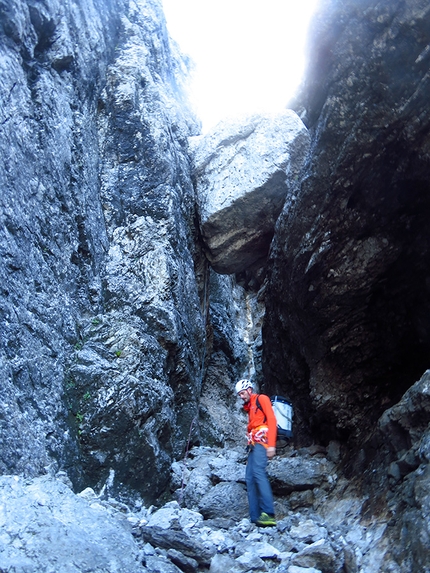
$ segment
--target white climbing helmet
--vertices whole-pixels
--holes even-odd
[[[250,380],[246,379],[242,379],[237,382],[235,387],[236,389],[236,393],[238,393],[249,388],[253,389],[252,388],[252,384]]]

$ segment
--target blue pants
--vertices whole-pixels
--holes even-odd
[[[247,489],[250,517],[251,521],[254,522],[259,518],[262,512],[264,512],[270,515],[274,515],[274,508],[272,490],[267,475],[266,470],[268,458],[267,457],[266,448],[260,444],[256,444],[251,450],[248,456],[245,476]]]

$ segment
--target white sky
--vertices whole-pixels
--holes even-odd
[[[196,68],[191,86],[190,97],[197,113],[203,123],[203,131],[207,131],[222,119],[247,113],[278,111],[285,107],[295,92],[300,82],[305,64],[304,49],[308,24],[318,0],[162,0],[170,34],[178,43],[182,51],[194,60]]]

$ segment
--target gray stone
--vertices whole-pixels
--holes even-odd
[[[237,525],[233,520],[229,520],[229,524],[225,531],[220,529],[215,525],[216,521],[208,521],[210,520],[204,522],[204,526],[200,532],[199,539],[204,543],[209,543],[215,547],[219,553],[231,553],[235,546],[238,536],[230,531]]]
[[[186,480],[189,478],[190,470],[186,466],[186,464],[184,460],[177,462],[173,462],[171,466],[171,476],[170,487],[172,491],[185,487]]]
[[[148,571],[152,573],[181,573],[182,569],[181,569],[165,557],[156,555],[151,555],[146,557],[145,562]]]
[[[275,457],[268,465],[267,472],[273,488],[274,492],[283,495],[288,494],[296,490],[306,490],[321,486],[325,483],[327,487],[332,487],[336,480],[336,475],[334,471],[334,465],[325,459],[293,457],[288,458]]]
[[[219,457],[211,460],[209,464],[212,474],[212,478],[216,478],[216,480],[227,482],[230,481],[245,483],[245,472],[246,468],[244,464],[237,461]],[[236,458],[240,457],[237,454]]]
[[[249,571],[255,570],[262,571],[266,571],[268,570],[266,565],[262,558],[258,556],[254,551],[248,551],[241,555],[240,557],[236,558],[236,562],[242,566],[244,570]]]
[[[210,474],[209,470],[203,471],[199,468],[191,471],[184,487],[177,491],[176,493],[179,503],[184,503],[189,509],[199,509],[200,502],[210,489],[213,486],[209,476]]]
[[[216,552],[214,545],[205,545],[197,539],[192,538],[181,530],[165,529],[155,526],[150,527],[144,526],[140,528],[140,532],[144,541],[156,547],[162,548],[167,550],[172,549],[179,551],[186,556],[195,560],[201,565],[205,565],[209,566],[212,557]]]
[[[292,559],[293,564],[303,567],[314,568],[320,570],[324,573],[333,573],[342,569],[338,566],[336,566],[336,554],[328,541],[322,539],[309,545],[295,555]]]
[[[236,562],[231,556],[222,554],[216,554],[212,559],[210,564],[209,573],[224,573],[227,571],[235,572],[242,571],[242,567],[236,567]]]
[[[252,550],[256,554],[260,557],[266,559],[274,559],[278,558],[281,552],[275,547],[271,544],[264,540],[263,541],[255,543]]]
[[[167,552],[167,556],[170,560],[174,564],[179,567],[179,569],[185,573],[194,573],[198,568],[198,562],[190,557],[185,556],[184,554],[179,551],[175,549],[169,549]]]
[[[293,510],[302,507],[312,507],[315,501],[315,496],[313,490],[306,490],[304,491],[294,491],[289,495],[288,500],[289,505]]]
[[[238,521],[248,515],[248,505],[247,496],[244,487],[238,483],[230,482],[221,482],[208,491],[202,498],[199,504],[199,510],[205,518],[229,517]]]
[[[202,514],[185,508],[181,508],[176,500],[172,502],[169,502],[159,509],[157,510],[148,517],[146,525],[150,527],[155,526],[165,529],[174,528],[180,526],[181,529],[186,530],[200,525],[203,520]]]
[[[291,537],[305,543],[313,543],[322,539],[327,538],[327,530],[324,528],[317,525],[311,520],[303,520],[296,526],[291,527],[289,534]]]
[[[426,432],[422,437],[420,441],[419,452],[419,454],[422,460],[428,463],[430,462],[430,432]]]

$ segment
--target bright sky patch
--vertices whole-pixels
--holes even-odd
[[[190,90],[190,96],[197,113],[203,122],[203,131],[207,130],[226,117],[233,117],[246,113],[279,111],[285,107],[294,94],[302,78],[305,62],[304,50],[309,22],[318,0],[162,0],[170,34],[178,42],[182,51],[191,57],[196,66]]]

